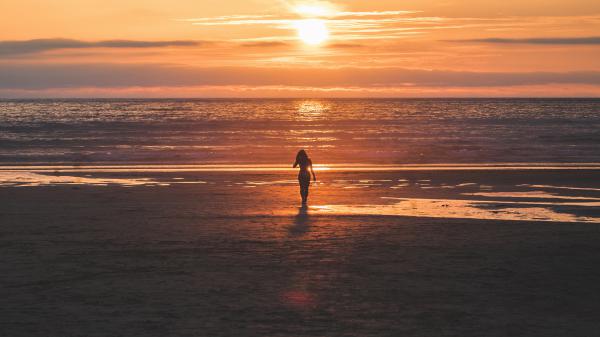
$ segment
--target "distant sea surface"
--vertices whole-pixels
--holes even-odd
[[[404,164],[473,163],[571,163],[600,162],[600,99],[256,99],[172,100],[79,99],[75,100],[0,100],[0,164],[87,164],[91,163],[122,164],[285,164],[293,162],[296,151],[304,147],[317,163]]]

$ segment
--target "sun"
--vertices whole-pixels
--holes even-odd
[[[304,20],[300,20],[295,23],[295,28],[297,29],[299,38],[305,43],[309,45],[317,45],[322,43],[329,38],[329,31],[326,24],[324,20],[316,19],[306,19]]]

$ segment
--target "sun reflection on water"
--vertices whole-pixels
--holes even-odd
[[[316,120],[323,116],[321,115],[329,110],[329,106],[320,101],[312,100],[308,100],[306,101],[302,101],[297,104],[297,120],[309,121]]]

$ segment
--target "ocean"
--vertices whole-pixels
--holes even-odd
[[[317,164],[375,164],[514,163],[600,163],[600,99],[160,99],[63,99],[58,100],[0,100],[0,163],[4,165],[23,164],[247,164],[291,164],[298,149],[305,149]]]

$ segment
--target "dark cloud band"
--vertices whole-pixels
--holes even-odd
[[[196,46],[206,43],[202,41],[182,40],[160,41],[119,40],[113,40],[97,41],[93,42],[70,39],[33,39],[35,40],[15,41],[0,41],[0,56],[27,54],[36,53],[52,50],[65,49],[104,48],[155,48],[177,46],[183,47]]]
[[[478,39],[456,40],[447,40],[447,42],[455,42],[478,43],[505,44],[525,44],[548,45],[600,45],[600,37],[557,37],[553,38],[526,38],[522,39],[506,38],[490,38]]]
[[[420,70],[397,68],[332,68],[230,67],[205,68],[156,64],[46,64],[0,63],[0,89],[40,90],[44,89],[89,87],[104,88],[137,87],[226,86],[230,85],[265,86],[272,85],[318,87],[362,87],[379,88],[405,86],[416,87],[494,87],[528,85],[561,84],[577,84],[600,85],[600,71],[582,72],[468,72],[464,71]]]

